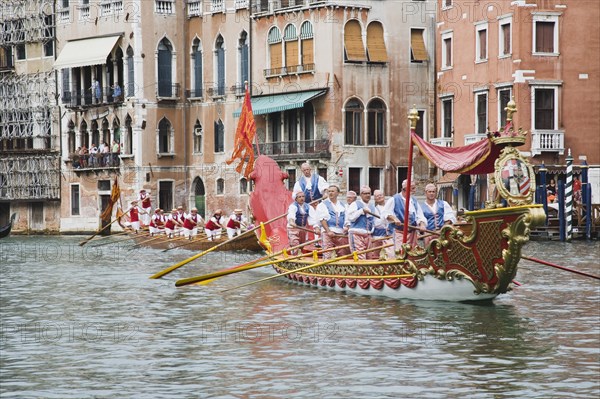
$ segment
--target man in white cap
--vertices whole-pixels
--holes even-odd
[[[152,205],[151,207],[151,198],[149,193],[145,189],[141,189],[139,193],[138,200],[141,204],[141,208],[146,213],[142,213],[142,222],[145,226],[150,224]]]
[[[185,238],[191,239],[197,236],[198,231],[198,227],[202,227],[204,223],[202,217],[198,214],[198,210],[195,207],[191,209],[190,214],[185,214],[183,225],[182,232]]]
[[[350,222],[349,237],[350,247],[351,251],[364,251],[371,247],[372,234],[374,227],[374,215],[376,211],[374,205],[370,204],[371,194],[371,190],[369,186],[361,186],[359,194],[359,199],[353,202],[348,208],[347,216]],[[367,259],[367,253],[357,255],[359,259]]]
[[[163,233],[164,231],[165,217],[164,219],[163,211],[161,208],[157,208],[155,211],[154,215],[152,215],[151,220],[149,226],[150,235],[152,236],[154,235]]]
[[[239,208],[233,210],[233,212],[228,221],[226,226],[227,230],[228,239],[232,239],[235,236],[241,234],[242,227],[247,228],[247,219],[243,214],[243,210]]]
[[[322,232],[322,248],[323,250],[335,247],[343,246],[348,244],[348,238],[344,229],[346,216],[346,208],[338,199],[340,188],[336,185],[330,185],[327,190],[328,194],[328,198],[318,204],[316,211],[316,217],[321,226]],[[347,247],[335,251],[323,252],[323,258],[328,259],[334,256],[340,256],[350,253]]]
[[[374,220],[373,240],[370,248],[376,248],[393,243],[392,237],[393,231],[389,228],[389,224],[386,218],[383,216],[386,202],[384,194],[382,190],[373,190],[374,204],[374,211],[377,216]],[[390,245],[384,249],[386,259],[392,259],[395,257],[393,245]],[[380,251],[374,251],[367,254],[367,259],[376,259],[380,258]]]
[[[389,222],[393,224],[394,230],[394,250],[400,250],[403,238],[403,229],[405,206],[406,200],[407,180],[403,180],[401,192],[396,194],[386,202],[384,209],[384,215]],[[413,246],[417,244],[417,230],[425,231],[426,220],[416,198],[414,196],[415,188],[413,185],[411,192],[410,202],[408,206],[408,225],[414,227],[408,230],[407,242]]]
[[[306,162],[301,165],[302,174],[295,184],[292,193],[292,198],[296,199],[296,193],[301,192],[305,193],[306,202],[310,203],[318,199],[322,198],[326,190],[329,185],[324,178],[317,174],[312,174],[312,169],[309,163]]]
[[[456,219],[455,214],[450,205],[445,201],[440,199],[436,199],[437,195],[437,187],[432,183],[426,185],[425,190],[426,200],[420,204],[424,215],[427,220],[427,229],[434,231],[440,230],[444,224],[451,224],[456,223]],[[433,238],[433,236],[429,236],[424,239],[425,245],[426,247]]]
[[[139,219],[140,209],[138,206],[138,200],[135,200],[131,201],[130,206],[126,212],[129,216],[130,224],[131,228],[137,233],[139,231],[140,227],[140,221]]]
[[[206,222],[205,227],[205,232],[207,236],[208,241],[212,241],[215,239],[220,239],[221,237],[222,229],[227,228],[223,225],[224,219],[222,215],[223,213],[222,209],[217,209],[214,213],[212,217]]]
[[[287,228],[289,248],[305,243],[307,240],[307,231],[311,226],[316,230],[318,229],[315,209],[307,204],[305,201],[305,196],[304,192],[300,191],[295,194],[295,201],[291,203],[288,209],[287,220],[288,224]],[[298,253],[296,249],[293,253],[293,254]]]

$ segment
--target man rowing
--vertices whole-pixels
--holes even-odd
[[[287,225],[288,243],[290,247],[293,247],[305,243],[308,239],[308,228],[317,224],[316,212],[314,208],[306,203],[304,192],[300,191],[295,194],[295,201],[291,203],[288,209],[287,217],[288,227]],[[293,251],[295,255],[297,251]]]
[[[426,200],[420,204],[427,222],[427,229],[433,231],[440,230],[444,224],[451,224],[456,223],[455,213],[449,204],[445,201],[440,199],[436,199],[438,191],[436,186],[430,183],[426,185],[425,192]],[[425,247],[434,238],[432,235],[424,238]]]
[[[327,188],[329,185],[324,178],[317,174],[312,172],[312,169],[309,163],[306,162],[301,165],[302,174],[295,184],[292,193],[292,198],[295,199],[298,192],[303,192],[307,203],[310,203],[318,199],[322,198],[325,193]]]
[[[322,236],[322,249],[326,250],[330,248],[346,245],[348,244],[347,229],[345,230],[346,208],[338,199],[340,188],[336,185],[330,185],[327,190],[328,194],[328,198],[321,202],[316,209],[316,216],[321,228]],[[334,251],[336,256],[341,256],[349,253],[348,247]],[[331,251],[323,252],[323,259],[329,259],[335,254]]]
[[[372,234],[374,227],[374,217],[375,211],[374,206],[370,204],[371,190],[369,186],[361,186],[359,193],[359,198],[348,207],[348,218],[350,222],[349,237],[350,248],[352,252],[368,250],[371,246]],[[367,253],[358,255],[358,259],[366,260]]]
[[[404,216],[406,203],[407,189],[407,180],[402,181],[401,193],[397,193],[387,201],[384,210],[384,215],[389,222],[393,223],[394,233],[394,249],[398,250],[402,247]],[[411,192],[410,202],[408,206],[408,225],[413,227],[408,232],[407,242],[414,246],[417,244],[417,238],[416,230],[425,231],[426,221],[423,212],[413,194],[417,191],[412,185]]]

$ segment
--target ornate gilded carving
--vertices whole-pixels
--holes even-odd
[[[533,169],[529,163],[523,158],[517,149],[509,146],[503,149],[499,157],[495,162],[495,166],[494,183],[499,194],[499,196],[507,202],[509,206],[527,205],[533,203],[533,199],[535,191],[535,177]]]

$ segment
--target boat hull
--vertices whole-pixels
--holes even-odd
[[[149,237],[144,235],[134,239],[137,245],[150,248],[163,250],[170,249],[179,249],[193,251],[204,251],[223,243],[228,240],[226,236],[214,241],[209,241],[205,239],[198,239],[190,241],[183,238],[168,239],[164,236],[157,237]],[[255,234],[248,234],[248,235],[232,241],[215,249],[217,251],[237,251],[241,250],[254,251],[262,251],[263,249],[259,244]]]
[[[325,264],[322,259],[307,258],[287,261],[281,257],[277,259],[282,262],[274,266],[275,270],[293,282],[309,286],[370,296],[379,296],[398,299],[461,301],[486,301],[508,291],[516,274],[522,245],[527,242],[530,228],[544,222],[543,208],[536,206],[524,206],[472,212],[467,213],[468,224],[443,227],[439,238],[433,240],[427,248],[407,248],[397,253],[397,259],[368,261],[360,260],[342,260]]]

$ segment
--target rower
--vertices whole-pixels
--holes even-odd
[[[246,218],[243,214],[243,210],[239,208],[233,210],[233,212],[228,221],[226,226],[227,230],[228,239],[232,239],[237,235],[241,235],[242,227],[247,228],[247,222]]]
[[[386,202],[384,209],[384,215],[394,228],[394,247],[396,251],[402,247],[404,215],[406,198],[407,180],[403,180],[401,192],[396,194]],[[425,231],[426,221],[422,210],[414,196],[416,190],[415,186],[412,186],[409,208],[409,218],[408,225],[415,227],[409,230],[408,238],[407,242],[414,246],[417,244],[416,226],[421,231]]]
[[[434,231],[440,230],[444,224],[451,224],[456,223],[456,219],[455,214],[448,202],[440,199],[436,199],[438,191],[436,186],[430,183],[426,185],[425,192],[426,200],[420,204],[427,222],[427,229]],[[434,237],[430,235],[430,236],[423,238],[426,247]]]
[[[198,213],[197,207],[196,209],[195,207],[191,209],[190,214],[185,214],[184,221],[182,231],[185,238],[191,239],[197,236],[198,232],[198,226],[203,226],[204,222],[202,218]]]
[[[315,226],[314,229],[319,230],[316,226],[316,213],[313,207],[308,205],[305,201],[305,196],[304,192],[300,191],[295,194],[295,201],[291,203],[288,209],[287,218],[288,224],[287,229],[289,247],[295,247],[308,241],[307,227],[311,226]],[[296,255],[297,251],[296,250],[291,253]]]
[[[156,234],[160,234],[164,232],[164,226],[165,222],[164,218],[163,211],[161,208],[157,208],[155,211],[154,215],[152,215],[149,226],[150,235],[152,236]]]
[[[217,209],[211,218],[207,222],[205,225],[205,230],[207,237],[208,241],[213,241],[213,239],[220,240],[221,236],[222,229],[227,229],[223,224],[223,218],[222,213],[223,213],[222,209]]]
[[[134,200],[130,202],[130,206],[126,212],[127,213],[129,214],[130,222],[130,226],[135,232],[137,234],[140,228],[140,224],[139,215],[141,210],[138,206],[138,200]]]
[[[141,189],[139,193],[138,199],[141,203],[141,207],[144,212],[142,212],[142,221],[145,225],[149,225],[151,217],[151,200],[150,193],[145,190],[146,189]]]
[[[377,241],[373,240],[371,244],[371,248],[377,248],[388,244],[392,244],[393,242],[392,236],[393,232],[386,219],[383,215],[386,201],[385,196],[382,190],[373,190],[374,204],[374,213],[379,217],[375,217],[374,222],[373,239],[377,238]],[[395,256],[393,247],[390,245],[384,249],[385,251],[385,257],[392,260]],[[368,252],[367,259],[378,259],[381,254],[376,251]]]
[[[350,222],[349,237],[350,248],[352,252],[366,250],[371,247],[372,234],[374,226],[374,216],[375,210],[373,205],[369,204],[371,196],[371,189],[367,186],[361,186],[359,194],[359,198],[349,206],[347,216]],[[359,259],[366,259],[367,253],[358,254]]]
[[[166,219],[164,227],[165,227],[165,232],[168,238],[172,238],[175,236],[177,225],[178,210],[176,208],[172,209],[172,210],[170,215],[166,216]]]
[[[312,202],[323,197],[326,192],[326,190],[329,185],[323,177],[316,173],[312,173],[312,168],[308,162],[304,162],[301,166],[302,175],[295,183],[292,193],[292,198],[295,199],[298,192],[303,192],[308,203]]]
[[[330,185],[327,190],[329,197],[317,205],[316,212],[316,216],[322,228],[322,249],[324,250],[338,246],[348,245],[347,229],[344,227],[346,216],[346,207],[337,199],[341,189],[336,185]],[[334,251],[336,256],[341,256],[349,253],[348,247]],[[323,258],[328,259],[335,255],[331,251],[323,252]]]

